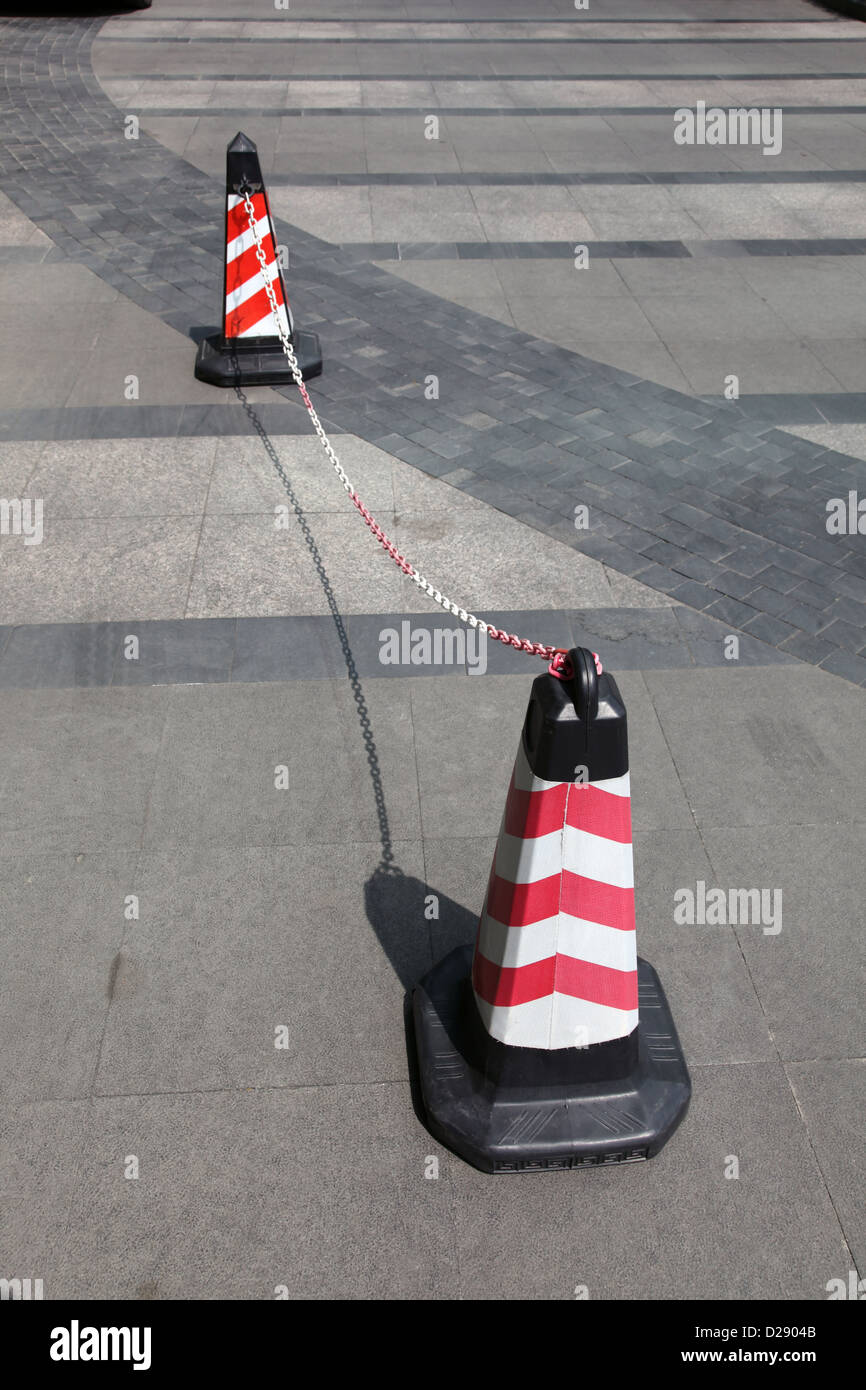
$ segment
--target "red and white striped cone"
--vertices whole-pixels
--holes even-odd
[[[549,782],[534,775],[521,744],[513,773],[477,938],[472,976],[478,1010],[490,1035],[507,1045],[548,1049],[584,1047],[628,1036],[638,1024],[638,1003],[629,782],[629,773],[597,782]]]
[[[535,680],[509,790],[471,964],[469,947],[456,949],[428,974],[413,994],[423,1100],[432,1132],[480,1168],[492,1172],[563,1168],[639,1160],[656,1154],[684,1115],[690,1095],[689,1077],[663,992],[653,969],[636,955],[634,893],[626,714],[616,683],[584,648],[569,653],[570,675],[564,680],[550,673]]]
[[[255,144],[240,132],[227,148],[227,158],[223,329],[211,333],[200,343],[195,368],[196,378],[221,386],[293,383],[293,378],[282,347],[265,285],[266,279],[273,287],[281,329],[288,332],[305,380],[321,373],[322,361],[318,335],[295,329],[284,283],[270,209]],[[256,228],[266,260],[266,271],[262,271],[242,194],[247,189],[253,205]]]

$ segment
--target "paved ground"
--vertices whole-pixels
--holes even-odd
[[[866,114],[866,27],[793,0],[709,7],[703,0],[656,4],[649,23],[625,0],[564,19],[561,5],[365,3],[351,22],[334,9],[269,18],[253,3],[156,3],[128,19],[7,22],[0,282],[8,328],[0,354],[0,496],[44,499],[44,541],[0,536],[0,845],[6,881],[2,1272],[44,1278],[46,1295],[268,1298],[281,1283],[298,1297],[570,1297],[579,1283],[595,1298],[825,1298],[827,1281],[864,1267],[862,959],[866,561],[860,535],[827,535],[826,500],[862,487],[866,450],[862,129]],[[695,1098],[686,1124],[652,1165],[512,1182],[482,1178],[433,1143],[414,1112],[402,1017],[404,994],[434,959],[473,933],[534,665],[504,648],[458,666],[394,669],[378,661],[382,627],[441,623],[370,542],[320,462],[292,392],[250,391],[251,406],[293,481],[286,528],[273,524],[285,497],[242,405],[193,380],[191,330],[213,320],[218,295],[223,145],[239,126],[258,141],[287,246],[296,316],[322,333],[326,370],[314,393],[351,475],[400,546],[453,597],[528,637],[595,646],[620,679],[630,718],[640,950],[662,973],[692,1070]],[[781,104],[783,151],[674,146],[673,109],[696,102]],[[674,925],[673,893],[698,882],[781,891],[782,929]],[[740,402],[722,400],[727,374],[740,376]],[[574,269],[574,244],[589,246],[589,270]],[[124,139],[126,115],[140,117],[139,140]],[[589,506],[589,530],[574,529],[576,505]]]

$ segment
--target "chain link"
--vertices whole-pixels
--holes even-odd
[[[363,503],[340,463],[324,429],[307,391],[288,330],[283,324],[256,221],[254,205],[248,188],[240,190],[259,262],[265,289],[285,357],[316,432],[340,482],[374,536],[403,572],[436,603],[464,623],[507,645],[551,662],[557,661],[566,649],[527,640],[486,623],[445,596],[402,555]]]

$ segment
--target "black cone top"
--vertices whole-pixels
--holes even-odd
[[[227,172],[226,185],[227,193],[238,195],[242,188],[247,188],[252,192],[260,192],[264,186],[256,145],[242,132],[239,132],[227,147]]]
[[[585,768],[584,778],[592,782],[619,777],[629,770],[626,709],[615,681],[607,672],[597,677],[592,653],[587,649],[574,649],[568,653],[573,673],[570,679],[561,679],[546,673],[534,679],[523,730],[523,744],[528,763],[536,777],[553,782],[570,782],[575,778],[577,767]]]

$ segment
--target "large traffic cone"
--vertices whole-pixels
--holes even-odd
[[[691,1084],[664,993],[652,967],[636,956],[626,712],[614,679],[598,670],[592,652],[570,651],[564,680],[551,673],[539,676],[533,684],[475,945],[455,949],[414,990],[413,1006],[423,1102],[431,1131],[452,1149],[486,1172],[538,1171],[638,1161],[656,1154],[686,1113]]]
[[[279,263],[276,238],[256,147],[242,132],[227,147],[224,300],[222,329],[210,333],[199,345],[195,368],[196,378],[218,386],[290,384],[293,380],[277,331],[242,194],[247,189],[253,202],[257,228],[266,258],[268,277],[273,286],[281,325],[288,333],[305,380],[322,373],[322,356],[317,334],[295,329]]]

